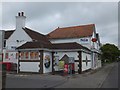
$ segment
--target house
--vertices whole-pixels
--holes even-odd
[[[98,62],[101,60],[98,60],[100,55],[100,40],[98,32],[97,34],[96,31],[95,24],[90,24],[88,25],[75,26],[69,27],[65,27],[61,28],[59,27],[51,32],[47,35],[49,39],[51,42],[52,43],[66,43],[75,42],[81,45],[86,47],[92,51],[92,68],[94,69],[102,66],[101,65],[100,63],[102,62]],[[95,41],[95,42],[93,41],[94,39]]]
[[[73,70],[78,73],[82,73],[84,71],[91,69],[95,69],[99,67],[101,67],[101,60],[97,60],[99,59],[98,57],[100,53],[99,49],[100,47],[100,42],[99,35],[100,34],[96,33],[95,26],[94,24],[78,26],[68,27],[63,28],[59,28],[59,27],[55,30],[46,35],[41,34],[25,26],[25,21],[26,17],[24,14],[24,12],[19,12],[17,16],[16,17],[16,28],[15,30],[5,31],[4,49],[3,52],[4,56],[3,61],[5,62],[9,62],[16,63],[17,65],[17,69],[18,73],[21,72],[39,73],[44,74],[42,73],[47,73],[57,71],[64,70],[66,68],[67,70],[68,71],[68,66],[73,68],[72,70]],[[65,65],[68,65],[67,68],[66,67]]]

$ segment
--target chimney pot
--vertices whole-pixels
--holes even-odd
[[[20,16],[20,12],[19,11],[18,16]]]
[[[24,12],[21,12],[22,16],[24,16]]]

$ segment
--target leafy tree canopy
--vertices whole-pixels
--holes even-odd
[[[120,55],[120,51],[117,46],[113,45],[115,44],[110,44],[108,43],[104,45],[100,48],[102,53],[101,57],[103,62],[108,61],[108,62],[112,62],[118,60]]]

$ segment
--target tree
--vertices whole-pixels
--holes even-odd
[[[117,46],[113,45],[115,44],[110,44],[108,43],[104,45],[100,48],[100,49],[102,53],[101,58],[103,62],[107,62],[105,61],[109,62],[113,62],[118,60],[120,55],[120,51]]]

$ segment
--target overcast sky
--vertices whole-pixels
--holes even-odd
[[[89,24],[95,24],[96,28],[96,30],[100,35],[101,44],[102,43],[112,43],[117,45],[118,43],[118,3],[116,2],[76,2],[77,3],[69,2],[61,2],[63,3],[58,2],[54,3],[56,2],[22,2],[3,2],[2,5],[2,26],[0,26],[0,29],[8,30],[13,29],[15,29],[15,17],[19,11],[24,11],[27,18],[26,19],[26,27],[28,27],[43,34],[46,34],[52,31],[58,27],[65,27]]]

